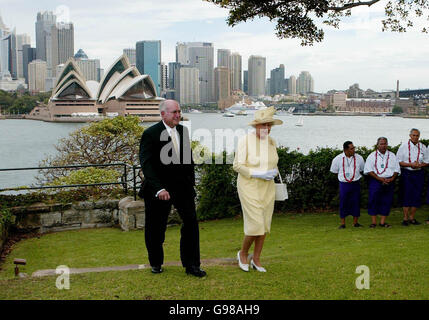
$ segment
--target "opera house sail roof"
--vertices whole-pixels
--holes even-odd
[[[42,114],[50,119],[40,119],[50,121],[75,122],[77,114],[81,117],[87,115],[92,117],[97,116],[98,119],[108,116],[115,115],[123,115],[121,116],[134,115],[139,116],[142,121],[159,121],[160,118],[158,106],[162,98],[157,97],[155,85],[149,75],[142,75],[135,66],[131,66],[129,61],[126,55],[121,55],[110,67],[103,78],[100,83],[93,81],[87,81],[72,57],[64,64],[64,68],[57,81],[48,105],[44,111],[42,107],[38,107],[38,115]]]

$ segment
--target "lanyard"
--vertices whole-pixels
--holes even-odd
[[[387,155],[389,155],[387,157],[386,166],[382,172],[380,173],[378,170],[377,163],[377,159],[378,151],[376,151],[375,160],[375,166],[377,174],[380,175],[382,174],[387,170],[388,166],[389,159],[390,155],[389,151],[387,151]]]
[[[345,157],[343,157],[343,161],[342,165],[343,167],[343,171],[344,179],[349,183],[353,181],[355,176],[356,168],[356,158],[357,157],[353,156],[354,160],[354,166],[352,178],[350,179],[351,180],[347,179],[345,172]]]

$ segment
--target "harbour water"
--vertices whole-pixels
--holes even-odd
[[[285,124],[272,127],[271,136],[282,146],[305,153],[318,147],[336,147],[341,148],[343,141],[352,140],[356,146],[365,146],[370,147],[374,145],[378,137],[383,136],[388,137],[390,145],[396,145],[408,139],[408,133],[411,128],[420,128],[422,138],[429,138],[429,120],[423,119],[411,119],[396,117],[340,116],[303,116],[303,126],[296,126],[299,116],[277,115],[275,117],[282,119]],[[71,132],[86,124],[78,123],[53,123],[29,120],[0,120],[0,169],[10,168],[37,167],[42,159],[56,154],[55,146],[61,138],[66,138]],[[234,142],[236,143],[237,137],[228,143],[226,138],[223,143],[219,145],[219,138],[226,133],[229,138],[234,134],[242,134],[252,128],[247,125],[253,119],[253,115],[230,117],[222,117],[222,114],[200,113],[189,113],[183,115],[190,120],[186,124],[190,129],[190,133],[193,140],[197,140],[217,152],[223,148],[230,152],[234,150]],[[14,187],[33,184],[36,171],[20,171],[16,172],[0,172],[0,188]]]

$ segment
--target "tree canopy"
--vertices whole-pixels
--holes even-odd
[[[382,31],[405,32],[414,26],[414,20],[419,19],[425,20],[426,25],[429,18],[429,0],[399,0],[395,1],[391,0],[387,1],[375,0],[364,1],[354,0],[270,0],[266,1],[252,0],[204,0],[213,3],[223,8],[229,9],[229,15],[227,19],[228,26],[234,26],[241,22],[252,20],[256,17],[266,17],[271,21],[276,21],[276,35],[280,38],[294,38],[301,39],[301,45],[312,45],[316,42],[321,42],[324,38],[324,32],[322,28],[318,26],[316,20],[320,19],[323,24],[339,28],[339,24],[344,17],[352,15],[352,9],[358,7],[369,7],[380,2],[384,3],[385,18],[381,21],[382,25]],[[421,31],[428,34],[428,27],[423,27]]]

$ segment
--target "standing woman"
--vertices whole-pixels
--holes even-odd
[[[266,235],[270,230],[275,198],[275,186],[274,179],[278,172],[277,168],[278,158],[275,141],[269,136],[272,126],[283,124],[281,120],[272,118],[275,112],[274,106],[266,109],[256,111],[254,120],[249,124],[255,128],[255,131],[249,133],[245,136],[239,139],[238,146],[234,161],[233,168],[238,173],[237,186],[239,196],[243,213],[244,227],[244,233],[245,235],[241,249],[237,254],[239,266],[243,271],[249,271],[249,262],[254,269],[260,272],[266,272],[260,262],[260,257]],[[253,243],[255,243],[253,257],[248,261],[248,251]]]

